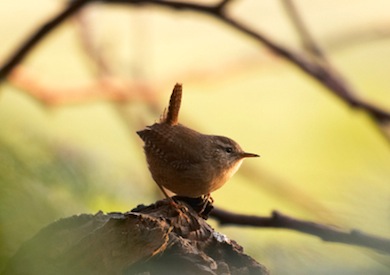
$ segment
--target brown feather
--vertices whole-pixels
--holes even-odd
[[[165,117],[163,117],[163,121],[161,121],[173,126],[178,124],[178,120],[179,112],[181,104],[182,92],[182,84],[178,83],[177,83],[174,88],[171,96],[169,104],[168,111]]]

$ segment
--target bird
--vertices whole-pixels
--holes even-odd
[[[174,88],[169,102],[168,112],[165,112],[160,121],[137,132],[139,136],[144,142],[144,150],[149,169],[151,173],[152,177],[166,197],[170,197],[165,190],[166,189],[180,196],[194,198],[205,196],[210,196],[210,193],[222,187],[237,171],[245,158],[258,157],[260,156],[257,154],[245,152],[236,141],[224,136],[203,134],[187,127],[178,122],[178,116],[181,103],[182,93],[182,84],[177,83]]]

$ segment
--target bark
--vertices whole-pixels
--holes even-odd
[[[83,214],[62,219],[49,225],[30,240],[24,243],[19,250],[10,261],[3,274],[268,274],[267,269],[243,252],[243,248],[234,241],[217,232],[212,228],[188,205],[183,202],[178,203],[179,207],[168,200],[163,200],[149,206],[140,206],[127,213],[111,213]]]

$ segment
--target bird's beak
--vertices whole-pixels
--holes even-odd
[[[242,155],[243,158],[254,157],[260,157],[260,155],[252,153],[243,152]]]

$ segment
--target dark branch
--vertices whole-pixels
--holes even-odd
[[[334,94],[342,99],[352,107],[364,110],[370,114],[373,119],[380,123],[390,121],[390,113],[378,107],[363,101],[357,98],[354,91],[339,74],[332,70],[329,66],[313,63],[303,56],[279,45],[261,34],[228,17],[221,17],[220,19],[240,32],[244,33],[265,45],[275,53],[285,58],[285,60],[289,61],[303,71],[317,80]]]
[[[358,99],[355,94],[352,88],[348,86],[347,82],[342,79],[341,75],[330,63],[327,58],[325,53],[317,43],[311,34],[303,20],[293,0],[281,0],[282,3],[293,25],[296,29],[301,39],[303,47],[308,51],[312,58],[312,62],[320,68],[326,69],[321,74],[324,76],[317,79],[324,83],[330,83],[326,86],[347,102],[348,102],[351,107],[355,107],[363,109],[369,112],[373,119],[379,123],[383,123],[389,120],[388,113],[373,105]],[[327,74],[331,74],[328,77]]]
[[[179,10],[187,10],[202,13],[212,16],[230,26],[234,29],[249,36],[259,42],[265,45],[275,53],[293,64],[306,73],[319,81],[319,83],[330,89],[330,91],[345,101],[352,107],[361,109],[365,111],[371,116],[373,120],[380,124],[390,121],[390,113],[374,105],[357,98],[356,93],[339,74],[328,66],[314,63],[303,56],[276,43],[259,32],[255,31],[233,19],[225,15],[224,10],[226,4],[232,1],[222,1],[215,5],[205,5],[193,3],[171,1],[149,0],[101,0],[100,2],[111,4],[154,5]],[[98,0],[75,0],[62,12],[45,24],[25,42],[21,48],[16,51],[5,65],[0,70],[0,81],[4,79],[15,66],[22,61],[25,56],[30,52],[35,45],[51,31],[66,19],[87,4]]]
[[[227,225],[231,224],[236,225],[251,226],[263,228],[276,228],[289,229],[316,236],[327,242],[332,242],[341,243],[363,247],[369,248],[390,254],[390,240],[383,238],[371,235],[355,230],[347,231],[339,229],[335,227],[297,219],[284,215],[278,212],[274,211],[270,217],[264,217],[248,215],[237,214],[217,208],[215,208],[211,211],[210,216],[218,221],[220,225]]]

